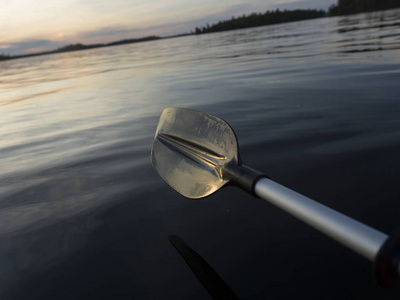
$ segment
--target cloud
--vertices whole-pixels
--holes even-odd
[[[190,4],[183,0],[138,0],[133,3],[128,0],[116,0],[112,2],[105,0],[100,0],[93,3],[80,0],[53,0],[59,3],[60,7],[49,0],[43,0],[41,8],[37,13],[22,10],[20,5],[14,4],[8,6],[8,12],[0,12],[0,17],[6,20],[4,30],[0,34],[0,53],[10,54],[14,55],[42,51],[49,51],[73,43],[93,44],[100,43],[107,43],[123,39],[138,38],[152,35],[167,36],[185,33],[189,33],[197,27],[214,24],[219,21],[229,19],[233,16],[247,15],[253,12],[264,12],[271,9],[286,9],[305,8],[326,9],[337,0],[255,0],[251,1],[237,0],[222,0],[215,2],[215,0],[193,0]],[[20,13],[18,18],[8,18],[7,14],[18,8],[25,14]],[[31,28],[29,24],[36,24]]]
[[[232,17],[259,10],[254,10],[255,6],[248,4],[239,4],[216,12],[210,13],[207,16],[187,21],[173,22],[163,23],[158,25],[142,27],[138,26],[117,26],[103,27],[96,30],[79,33],[76,38],[81,43],[87,44],[88,43],[106,43],[124,39],[135,38],[139,38],[152,35],[163,36],[168,36],[178,34],[189,33],[196,28],[194,27],[204,26],[208,23],[212,24],[225,19],[229,19]]]
[[[278,1],[271,5],[269,6],[272,8],[277,9],[275,8],[284,9],[320,9],[327,10],[332,4],[336,4],[337,0],[302,0],[298,1],[293,1],[288,3],[288,1]]]
[[[58,48],[58,47],[62,46],[62,43],[49,40],[41,39],[43,40],[27,40],[18,42],[3,44],[0,43],[0,52],[6,54],[12,54],[12,55],[29,53],[46,51]]]
[[[128,39],[132,39],[155,35],[158,36],[165,36],[164,31],[168,32],[170,27],[168,24],[168,29],[165,28],[165,26],[155,26],[146,28],[126,27],[116,27],[118,26],[105,27],[92,31],[82,32],[76,35],[74,43],[78,42],[84,44],[91,44],[104,43],[104,44],[121,40]]]
[[[94,31],[83,32],[77,35],[76,38],[79,43],[87,44],[98,43],[107,43],[121,40],[126,39],[132,39],[145,37],[154,35],[163,37],[176,34],[182,33],[186,33],[190,32],[188,23],[190,24],[192,22],[185,22],[183,23],[174,23],[166,25],[160,25],[143,28],[131,27],[104,27]]]

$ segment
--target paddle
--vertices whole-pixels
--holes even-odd
[[[388,236],[376,230],[274,182],[259,172],[244,165],[240,159],[238,145],[235,133],[228,123],[219,118],[208,114],[193,110],[178,108],[168,108],[163,111],[156,132],[151,154],[152,165],[161,177],[174,189],[179,193],[188,198],[197,199],[208,196],[227,184],[233,184],[275,205],[373,262],[377,281],[384,286],[393,286],[398,280],[400,276],[400,232]]]

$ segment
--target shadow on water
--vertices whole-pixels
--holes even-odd
[[[186,244],[180,237],[176,236],[169,236],[168,239],[170,242],[176,249],[196,276],[213,299],[239,299],[232,290],[225,282],[204,259],[195,251]]]

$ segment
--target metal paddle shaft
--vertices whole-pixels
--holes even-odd
[[[385,286],[392,286],[397,282],[400,276],[400,232],[388,236],[374,229],[268,179],[259,172],[244,165],[241,160],[236,136],[232,128],[224,120],[208,114],[193,110],[178,108],[167,108],[162,114],[156,132],[151,154],[152,165],[158,173],[171,187],[184,196],[193,199],[200,199],[212,194],[222,187],[228,184],[233,184],[275,205],[346,246],[373,262],[376,276],[379,283]]]
[[[271,203],[327,235],[368,259],[373,261],[388,236],[372,228],[342,214],[323,205],[272,181],[264,177],[255,183],[255,194],[261,198]]]

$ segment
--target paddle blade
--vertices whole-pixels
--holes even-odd
[[[152,165],[158,173],[170,186],[185,197],[196,199],[205,197],[213,193],[230,181],[229,176],[224,176],[224,166],[233,164],[238,165],[238,146],[235,134],[231,127],[223,120],[211,115],[197,111],[179,108],[166,108],[162,114],[156,132],[151,154]]]

